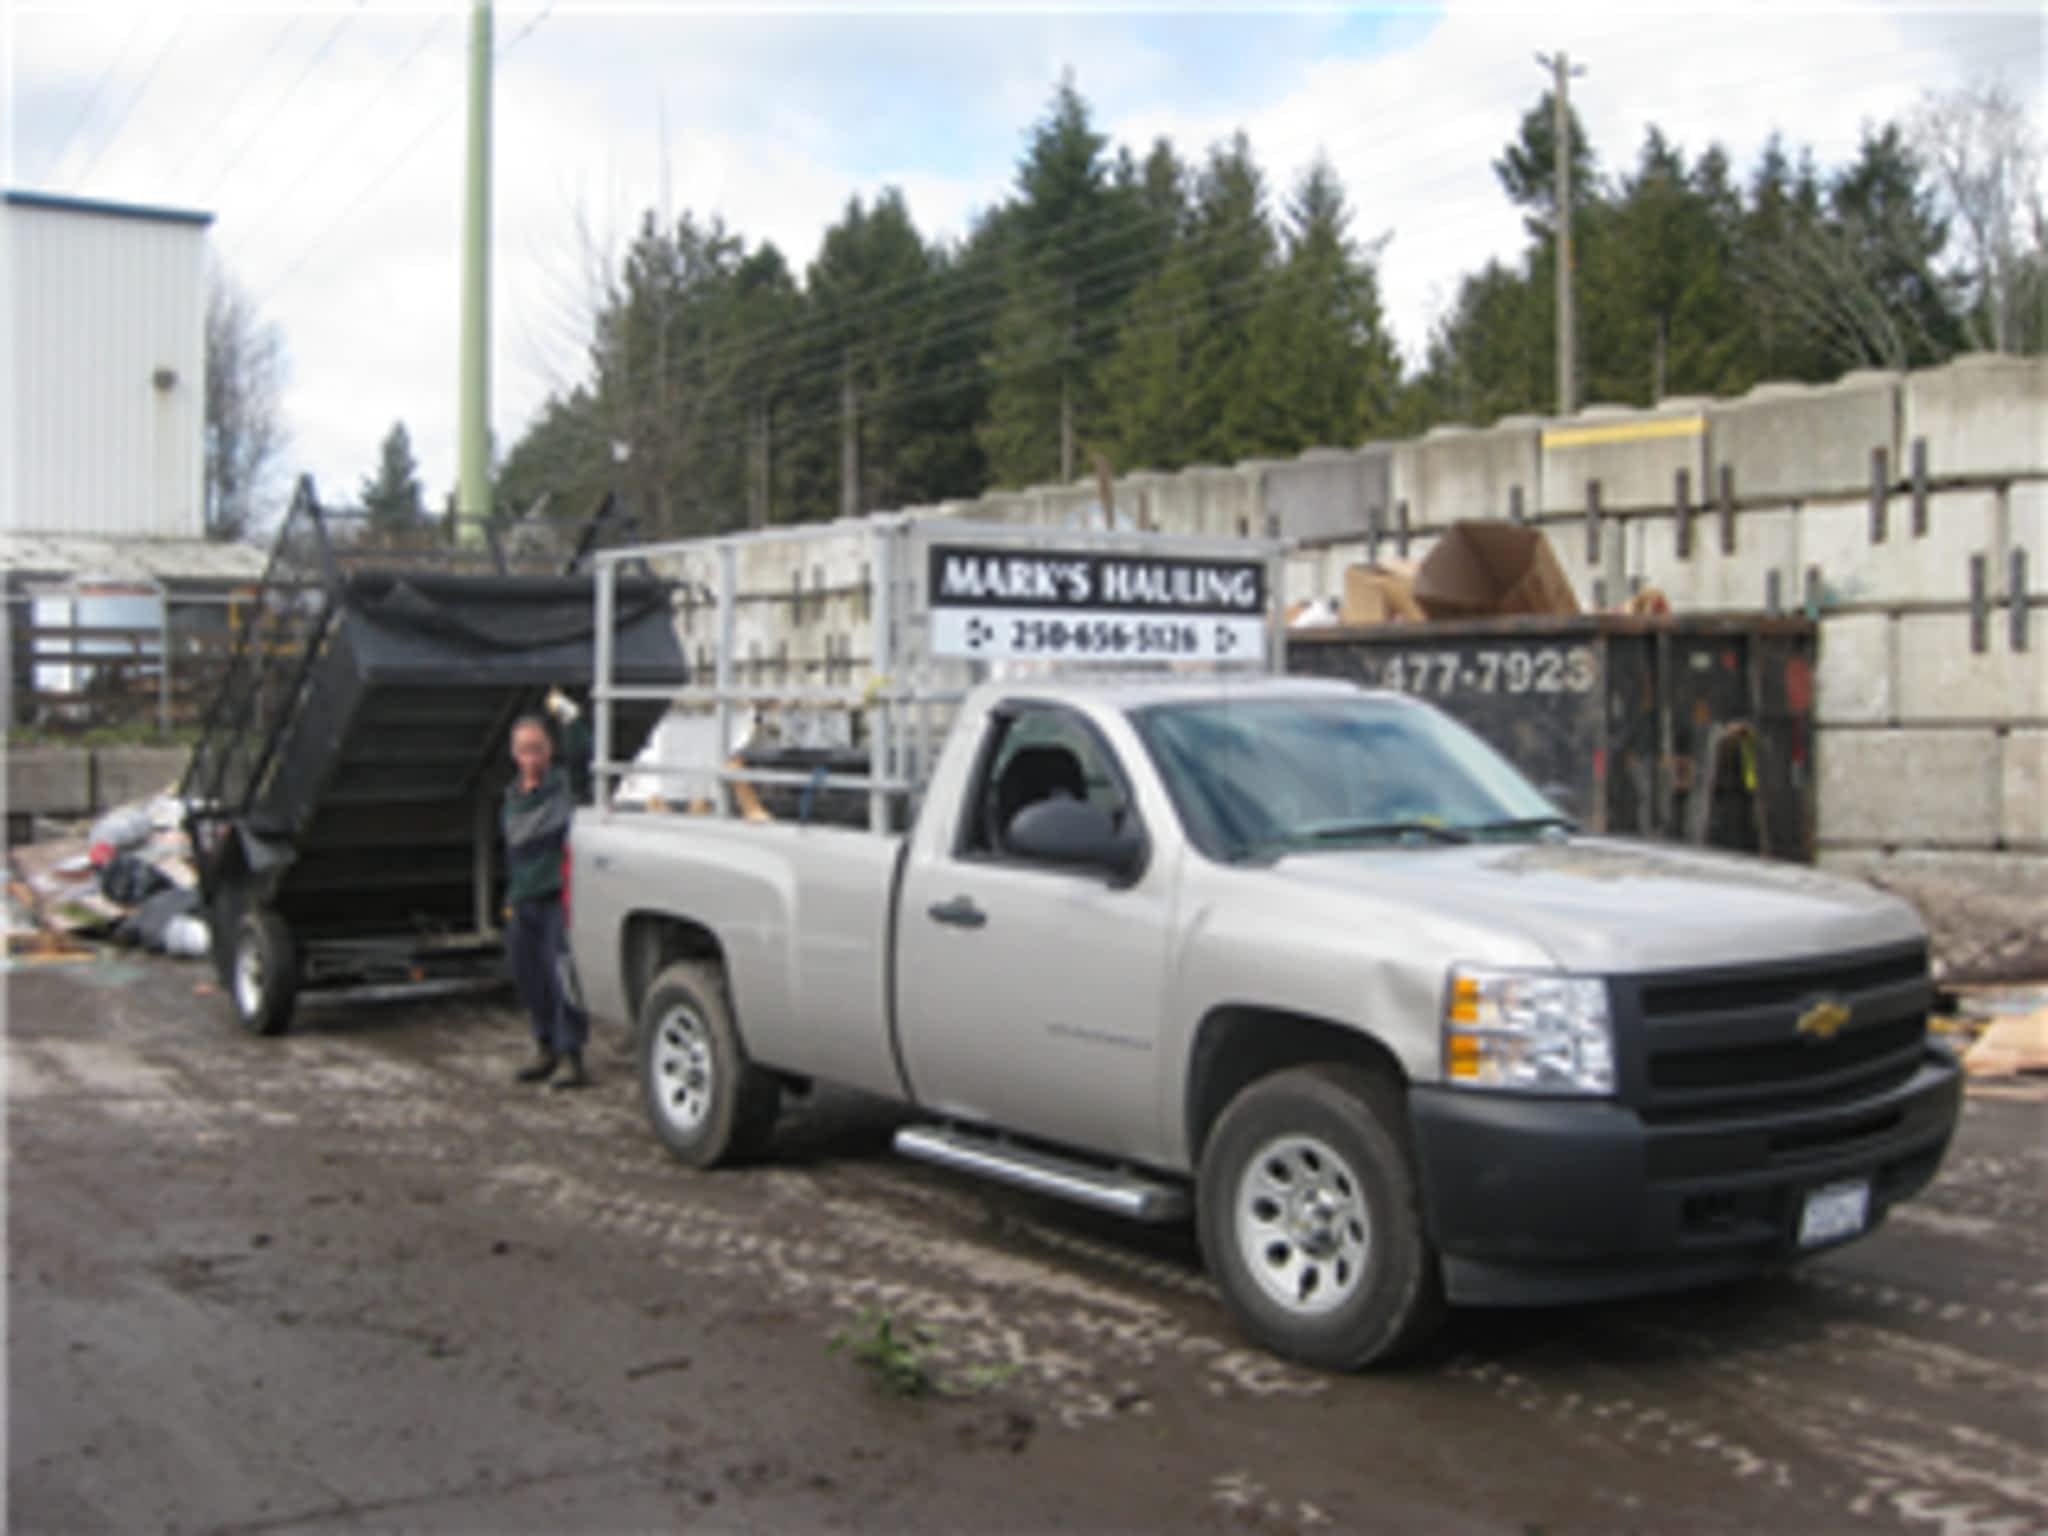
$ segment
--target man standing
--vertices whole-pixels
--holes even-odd
[[[546,721],[536,714],[516,721],[510,741],[516,773],[505,793],[502,814],[508,872],[506,946],[516,987],[528,1014],[538,1049],[534,1061],[516,1074],[521,1083],[539,1083],[553,1077],[555,1089],[583,1088],[589,1081],[582,1058],[588,1030],[586,1018],[563,991],[567,947],[562,895],[562,864],[575,801],[568,773],[553,763],[553,745]]]

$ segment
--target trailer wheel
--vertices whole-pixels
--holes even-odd
[[[1286,1358],[1325,1370],[1352,1371],[1411,1352],[1438,1327],[1444,1308],[1438,1262],[1421,1224],[1413,1166],[1400,1128],[1401,1102],[1394,1086],[1358,1068],[1333,1065],[1286,1070],[1249,1086],[1224,1110],[1203,1150],[1197,1192],[1199,1234],[1207,1268],[1241,1327],[1262,1346]]]
[[[245,913],[236,931],[230,985],[236,1012],[243,1026],[252,1033],[267,1036],[283,1033],[289,1024],[295,1005],[298,981],[295,950],[288,927],[276,913],[259,907]]]
[[[639,1037],[643,1100],[656,1135],[678,1159],[695,1168],[709,1168],[759,1155],[768,1144],[781,1103],[777,1079],[747,1060],[727,999],[722,973],[714,966],[685,961],[668,967],[655,978],[640,1012]]]

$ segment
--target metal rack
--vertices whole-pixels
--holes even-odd
[[[1154,669],[1279,670],[1284,666],[1285,628],[1280,599],[1284,543],[1268,540],[1186,537],[1134,531],[1077,530],[899,515],[609,549],[591,555],[597,614],[592,704],[595,796],[600,809],[617,809],[616,788],[627,773],[648,773],[647,767],[615,758],[614,705],[661,703],[673,710],[707,713],[714,719],[720,760],[715,768],[686,772],[715,781],[714,813],[735,815],[734,785],[745,783],[866,795],[870,831],[886,833],[912,810],[932,769],[953,709],[999,665],[1009,677],[1104,663],[1069,658],[1059,662],[987,662],[934,655],[931,639],[930,554],[933,544],[967,544],[1038,554],[1051,550],[1181,559],[1257,560],[1264,568],[1266,650],[1261,657],[1244,661],[1154,663]],[[745,686],[737,680],[737,614],[742,601],[781,595],[781,588],[745,589],[741,566],[750,553],[780,546],[815,546],[830,540],[856,540],[864,556],[864,591],[870,651],[865,681],[843,686]],[[632,687],[616,681],[611,618],[622,567],[712,566],[708,598],[716,631],[713,679],[678,689]],[[739,765],[725,759],[738,710],[753,708],[848,712],[865,736],[866,771],[800,771]]]

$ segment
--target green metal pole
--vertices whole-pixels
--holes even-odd
[[[492,14],[490,0],[473,0],[470,34],[460,378],[458,537],[464,543],[481,541],[481,520],[493,512],[489,454],[489,239],[490,231]]]

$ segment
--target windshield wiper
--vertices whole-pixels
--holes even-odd
[[[1358,838],[1419,834],[1441,843],[1458,844],[1469,842],[1471,837],[1465,831],[1421,820],[1398,820],[1379,822],[1335,823],[1304,829],[1304,836],[1315,841],[1336,841]]]
[[[1467,832],[1477,834],[1529,832],[1557,829],[1570,833],[1577,833],[1580,825],[1571,817],[1555,814],[1531,817],[1505,819],[1479,824],[1463,829]]]

